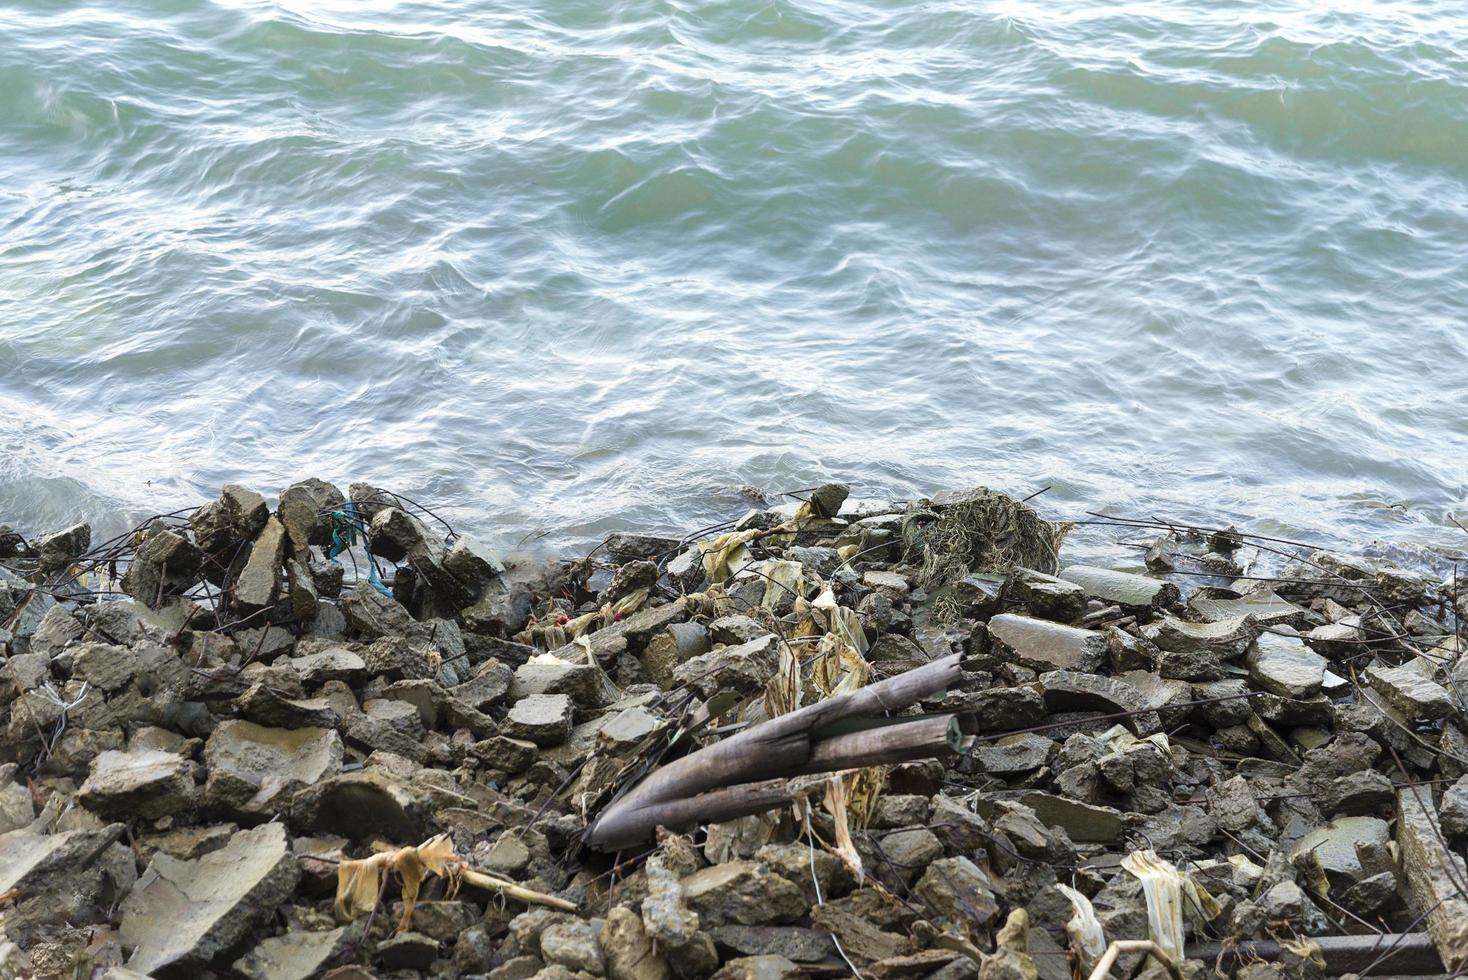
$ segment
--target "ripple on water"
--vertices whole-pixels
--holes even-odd
[[[1468,16],[1444,0],[1416,0],[1320,13],[1213,3],[939,2],[900,11],[847,0],[565,2],[543,12],[493,0],[385,5],[124,0],[105,6],[0,4],[10,54],[0,79],[0,407],[13,422],[0,437],[0,519],[36,530],[78,516],[122,520],[208,496],[226,479],[273,487],[308,473],[392,483],[508,546],[544,526],[543,548],[575,547],[613,527],[689,527],[742,511],[741,484],[781,489],[844,477],[874,496],[980,482],[1044,496],[1055,513],[1096,507],[1248,522],[1284,535],[1456,542],[1447,513],[1468,508],[1468,286],[1461,243],[1468,240]]]

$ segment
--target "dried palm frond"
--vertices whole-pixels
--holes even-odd
[[[343,860],[338,867],[338,884],[334,907],[337,920],[345,922],[372,911],[378,904],[387,877],[391,875],[398,881],[405,909],[396,927],[399,932],[407,928],[424,880],[431,874],[446,879],[449,897],[456,894],[461,884],[500,892],[508,897],[531,904],[540,904],[575,912],[575,904],[564,899],[538,892],[473,869],[454,853],[452,841],[447,834],[440,834],[419,845],[386,849],[363,859]]]

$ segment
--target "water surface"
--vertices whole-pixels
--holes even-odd
[[[872,497],[983,483],[1041,497],[1051,515],[1098,509],[1223,521],[1319,539],[1463,543],[1447,514],[1468,512],[1468,21],[1461,2],[1235,3],[990,2],[906,4],[828,0],[445,2],[123,0],[0,0],[0,517],[33,532],[81,516],[116,523],[212,496],[227,479],[269,490],[306,474],[376,481],[423,499],[504,546],[544,528],[543,548],[574,548],[613,528],[686,528],[740,512],[739,485],[784,491],[840,477]]]

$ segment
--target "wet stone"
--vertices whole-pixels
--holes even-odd
[[[1261,689],[1284,698],[1309,699],[1320,693],[1327,664],[1325,659],[1312,651],[1298,638],[1269,633],[1261,633],[1245,659],[1251,680]]]
[[[1097,632],[1012,614],[1001,614],[992,618],[988,625],[989,636],[997,652],[1011,661],[1036,670],[1058,670],[1095,671],[1105,663],[1109,649],[1105,638]]]
[[[1180,600],[1179,589],[1170,582],[1138,574],[1086,565],[1068,565],[1059,573],[1060,577],[1081,587],[1087,597],[1098,599],[1104,603],[1118,605],[1129,614],[1146,616],[1155,610],[1173,605]]]
[[[85,523],[78,523],[63,530],[44,535],[36,543],[40,572],[51,573],[64,569],[86,553],[91,541],[91,527]]]
[[[1017,571],[1014,582],[1014,590],[1024,602],[1031,615],[1044,619],[1065,623],[1077,622],[1084,614],[1086,609],[1086,594],[1084,589],[1072,582],[1026,569]]]
[[[1373,665],[1365,671],[1367,681],[1371,687],[1382,694],[1392,706],[1412,720],[1430,720],[1447,717],[1455,713],[1455,705],[1449,692],[1441,685],[1436,683],[1422,673],[1417,664],[1412,663],[1397,667],[1388,667],[1378,664]]]

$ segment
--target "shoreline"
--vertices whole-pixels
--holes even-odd
[[[1468,873],[1446,846],[1468,831],[1467,590],[1412,570],[1237,531],[1116,518],[1096,524],[1148,542],[1140,563],[1118,570],[1065,561],[1067,531],[1023,502],[982,488],[902,503],[851,500],[842,484],[679,537],[618,532],[576,560],[505,559],[417,502],[369,485],[300,481],[272,502],[243,486],[96,544],[85,524],[29,539],[0,530],[0,856],[0,895],[0,963],[119,964],[168,977],[219,968],[269,978],[283,957],[316,971],[365,964],[410,975],[779,977],[795,970],[957,977],[1064,966],[1067,946],[1088,971],[1102,950],[1068,923],[1095,921],[1106,940],[1151,941],[1171,963],[1222,936],[1253,944],[1290,934],[1321,937],[1320,955],[1361,970],[1351,936],[1368,920],[1409,934],[1386,967],[1457,970],[1468,951],[1452,924],[1468,907],[1451,883]],[[1207,892],[1207,927],[1149,913],[1144,888]],[[156,890],[183,881],[216,899],[171,910]],[[427,897],[414,908],[404,883],[416,875]],[[371,864],[372,840],[391,849]]]

